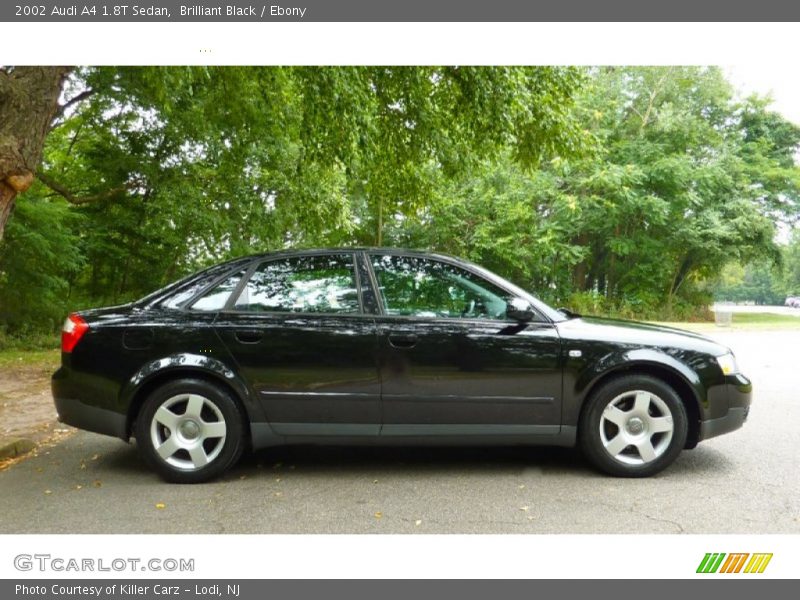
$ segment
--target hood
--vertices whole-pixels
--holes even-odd
[[[651,347],[670,348],[700,352],[718,356],[731,352],[727,347],[701,334],[675,328],[634,321],[595,317],[579,317],[556,324],[562,337],[569,339],[576,339],[602,341]]]

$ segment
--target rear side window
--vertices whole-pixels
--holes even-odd
[[[192,304],[191,309],[201,311],[218,311],[224,308],[232,292],[236,289],[244,274],[244,270],[229,277],[213,288]]]
[[[253,274],[242,291],[234,306],[236,311],[259,312],[345,313],[360,313],[360,305],[354,271],[353,258],[350,254],[296,257],[272,260],[262,263]]]
[[[234,266],[230,264],[223,264],[211,268],[195,276],[190,280],[177,292],[169,296],[160,302],[160,307],[172,309],[181,308],[184,306],[207,286],[213,283],[217,278],[222,276]],[[160,293],[156,292],[153,295]],[[147,300],[147,297],[142,300]]]

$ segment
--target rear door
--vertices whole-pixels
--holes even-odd
[[[289,256],[265,260],[251,269],[246,282],[218,315],[215,328],[238,364],[240,371],[255,391],[275,433],[290,436],[324,436],[331,435],[372,436],[378,434],[380,423],[380,387],[376,357],[377,342],[374,316],[365,314],[353,253],[342,252]]]

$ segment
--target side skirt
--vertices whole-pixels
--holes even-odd
[[[315,423],[251,423],[252,448],[256,449],[284,445],[359,445],[398,446],[408,445],[427,446],[497,446],[520,445],[543,445],[571,447],[576,445],[577,428],[572,426],[503,425],[421,424],[385,425],[377,436],[375,425]]]

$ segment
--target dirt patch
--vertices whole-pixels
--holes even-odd
[[[57,365],[48,362],[34,365],[5,365],[0,368],[0,440],[11,438],[24,438],[32,440],[38,448],[49,444],[74,431],[74,429],[57,422],[57,417],[50,388],[50,378]],[[0,462],[0,470],[21,459],[21,457]]]

